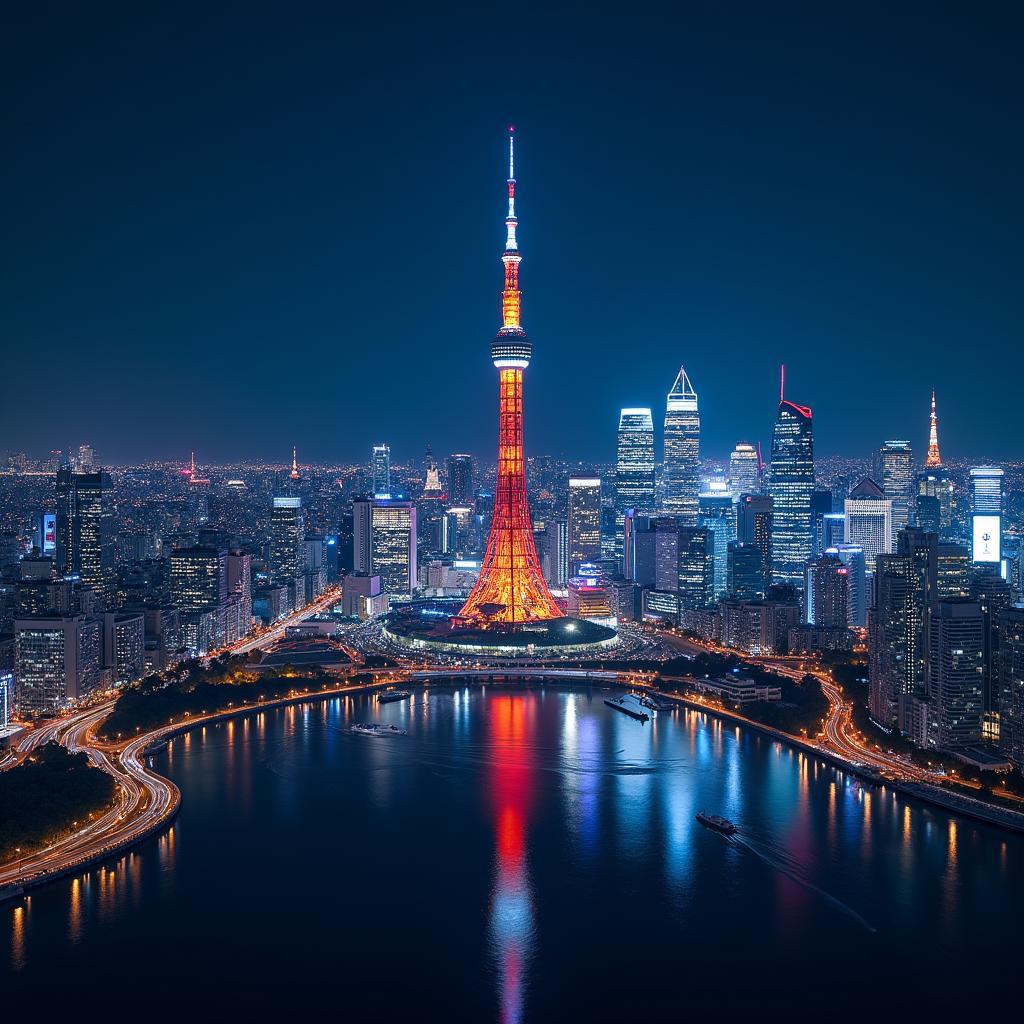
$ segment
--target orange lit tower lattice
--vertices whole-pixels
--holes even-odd
[[[531,359],[532,345],[520,324],[519,264],[521,259],[516,240],[515,189],[513,132],[509,129],[509,155],[507,239],[502,259],[504,266],[504,288],[502,298],[503,325],[491,345],[492,360],[499,371],[499,439],[497,480],[493,516],[480,576],[453,625],[472,623],[479,626],[498,624],[506,626],[561,617],[564,613],[556,605],[543,578],[535,545],[526,488],[523,440],[523,372]]]
[[[935,392],[933,388],[931,398],[930,426],[928,451],[925,463],[925,468],[934,468],[942,466],[942,462],[938,442]]]

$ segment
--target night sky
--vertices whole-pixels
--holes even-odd
[[[0,248],[0,341],[5,355],[0,447],[34,454],[91,441],[106,462],[172,456],[287,458],[294,442],[305,460],[363,459],[373,442],[388,441],[398,459],[465,449],[490,458],[496,441],[496,377],[487,349],[499,323],[506,125],[516,123],[524,325],[535,345],[526,385],[528,451],[610,461],[619,406],[652,405],[657,423],[680,362],[700,394],[705,455],[724,455],[738,439],[769,441],[783,360],[789,398],[814,407],[817,452],[864,455],[887,437],[908,437],[923,455],[930,387],[937,387],[944,455],[1021,457],[1019,395],[1024,369],[1022,317],[1022,8],[1009,5],[832,5],[720,4],[619,8],[616,20],[579,6],[562,15],[517,4],[396,8],[365,22],[349,5],[160,5],[162,10],[27,3],[7,13],[2,39],[4,244]]]

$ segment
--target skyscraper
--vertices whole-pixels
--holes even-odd
[[[999,664],[1000,716],[1000,749],[1020,769],[1024,764],[1024,605],[1016,605],[1003,610],[999,619],[1001,644]]]
[[[577,575],[581,564],[594,561],[601,557],[601,480],[597,477],[570,477],[568,483],[568,511],[569,577]]]
[[[388,445],[382,444],[373,446],[372,455],[373,497],[389,497],[391,493],[390,458],[390,449]]]
[[[474,489],[472,459],[469,454],[451,454],[447,460],[448,488],[448,503],[450,507],[473,507],[475,495]]]
[[[687,609],[705,608],[713,602],[715,586],[715,558],[714,535],[712,531],[701,527],[689,527],[683,526],[678,528],[678,544],[677,548],[679,607]]]
[[[756,448],[749,443],[741,442],[736,445],[730,456],[729,477],[729,485],[732,496],[737,501],[742,494],[760,494],[761,486],[760,461]]]
[[[866,565],[869,573],[874,571],[876,556],[893,551],[892,502],[885,497],[880,487],[870,478],[864,477],[851,491],[844,503],[846,521],[844,543],[859,544],[863,548]]]
[[[395,499],[376,499],[372,502],[371,573],[380,577],[382,593],[393,595],[411,595],[417,586],[417,518],[415,505],[410,501]]]
[[[821,628],[832,629],[845,629],[848,624],[849,591],[848,582],[848,570],[837,553],[825,552],[819,558],[807,564],[805,572],[805,594],[804,601],[805,621]]]
[[[948,470],[943,467],[926,469],[918,475],[917,482],[918,486],[917,491],[919,496],[935,499],[939,506],[939,519],[940,529],[944,531],[949,529],[952,524],[954,488],[952,478]]]
[[[885,441],[877,455],[876,478],[880,483],[884,497],[892,502],[892,537],[890,550],[895,547],[895,539],[897,534],[909,524],[911,505],[914,494],[914,468],[912,447],[909,442],[902,440]]]
[[[731,541],[727,547],[726,589],[729,596],[737,598],[754,599],[763,597],[767,591],[761,550],[755,544]]]
[[[679,517],[682,525],[695,526],[697,521],[700,459],[700,421],[698,407],[698,397],[683,367],[681,367],[667,398],[664,426],[663,491],[663,508],[666,513]]]
[[[228,593],[228,583],[226,567],[227,552],[214,546],[197,546],[172,550],[170,561],[170,592],[173,605],[182,612],[195,612],[224,605]]]
[[[57,473],[57,564],[62,572],[79,574],[82,586],[89,586],[105,599],[112,598],[114,585],[114,534],[111,478],[107,472],[77,473],[63,467]]]
[[[773,435],[769,492],[773,500],[772,562],[774,581],[802,586],[804,565],[810,556],[812,547],[811,496],[814,489],[814,474],[812,410],[786,400],[782,391]]]
[[[864,553],[860,545],[840,543],[828,549],[827,553],[836,555],[847,569],[848,596],[847,600],[848,618],[848,626],[862,628],[867,625],[867,605],[868,599]]]
[[[698,515],[698,526],[709,531],[713,548],[714,572],[713,600],[727,592],[727,552],[729,543],[735,540],[737,535],[737,516],[732,497],[728,489],[724,488],[720,490],[701,492],[699,496]]]
[[[618,524],[621,531],[623,512],[629,508],[635,509],[638,514],[649,515],[654,512],[655,500],[655,470],[653,414],[649,408],[623,408],[619,415],[616,476],[617,503],[616,507]]]
[[[499,429],[498,462],[494,509],[480,576],[458,618],[479,623],[498,622],[512,624],[562,617],[545,583],[536,550],[526,487],[523,436],[523,377],[532,357],[532,345],[520,323],[519,254],[516,237],[515,190],[513,138],[510,128],[509,143],[508,211],[505,223],[507,233],[504,254],[504,287],[502,301],[503,324],[491,346],[492,361],[499,372]]]
[[[273,497],[270,521],[270,540],[268,558],[268,567],[275,583],[285,583],[304,575],[303,545],[305,536],[305,529],[301,498],[293,496]]]
[[[927,664],[927,617],[937,596],[937,537],[913,527],[900,533],[896,554],[880,554],[876,561],[875,604],[869,616],[869,649],[870,705],[873,716],[883,725],[898,724],[906,730],[906,698],[925,696]]]
[[[764,581],[761,590],[766,593],[772,579],[773,500],[770,496],[742,494],[736,505],[737,528],[736,539],[743,544],[756,546],[760,550]]]
[[[935,723],[935,744],[941,749],[958,749],[980,741],[984,701],[984,620],[980,607],[974,602],[962,598],[938,602],[929,617],[928,662],[928,697],[932,719]]]
[[[971,532],[972,536],[972,560],[976,563],[999,563],[1001,559],[1002,509],[1002,484],[1004,472],[1001,468],[993,466],[983,466],[970,469],[972,492]]]

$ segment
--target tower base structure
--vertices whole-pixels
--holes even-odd
[[[587,620],[566,616],[521,623],[494,623],[484,626],[459,617],[459,601],[434,600],[409,602],[387,616],[383,628],[384,639],[414,650],[518,660],[532,658],[544,659],[574,655],[592,655],[613,647],[618,641],[616,630]]]

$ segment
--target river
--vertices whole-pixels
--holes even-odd
[[[181,786],[184,807],[172,828],[109,866],[35,892],[29,901],[0,906],[0,970],[6,1008],[47,1003],[184,1019],[192,1007],[259,1018],[272,1012],[331,1014],[342,1019],[479,1021],[682,1020],[699,1011],[845,1016],[989,1006],[1016,995],[1016,959],[1024,913],[1024,838],[943,814],[857,780],[767,738],[693,711],[675,710],[641,724],[603,705],[603,692],[538,686],[532,690],[420,689],[410,701],[377,708],[371,696],[351,697],[276,710],[207,727],[174,740],[153,765]],[[352,722],[387,721],[408,729],[408,737],[377,739],[351,733]],[[693,817],[702,808],[734,819],[742,831],[730,839],[701,827]]]

